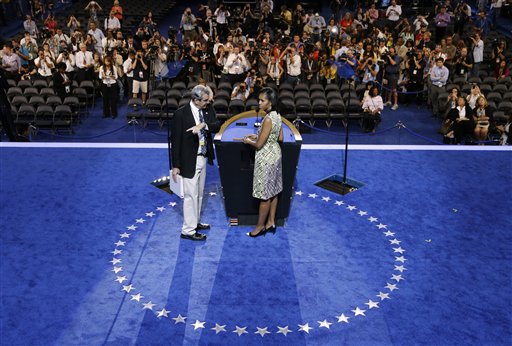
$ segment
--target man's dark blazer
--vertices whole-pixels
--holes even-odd
[[[57,95],[63,99],[71,94],[66,93],[64,82],[64,79],[61,74],[58,71],[53,74],[53,87]],[[69,86],[71,87],[71,83]]]
[[[190,179],[194,177],[197,159],[197,155],[199,147],[199,135],[186,130],[196,125],[190,104],[190,102],[176,111],[171,123],[171,142],[172,168],[180,168],[180,176]],[[208,163],[212,164],[215,157],[214,153],[212,133],[218,132],[220,128],[220,123],[217,119],[213,106],[210,105],[204,112],[204,120],[208,127],[206,135],[207,145],[207,155]]]

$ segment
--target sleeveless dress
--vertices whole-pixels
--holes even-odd
[[[278,140],[282,124],[281,116],[275,111],[272,111],[264,117],[272,120],[272,127],[268,138],[266,142],[260,150],[256,151],[255,158],[253,185],[253,197],[264,200],[274,197],[281,192],[283,188],[282,183],[282,162],[281,149]],[[262,127],[259,128],[258,135],[260,134]]]

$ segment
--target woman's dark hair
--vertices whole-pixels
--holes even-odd
[[[266,87],[261,89],[260,94],[264,94],[267,99],[268,100],[269,100],[272,106],[271,109],[273,110],[277,110],[278,101],[277,100],[277,94],[275,90],[269,87]]]
[[[373,98],[374,94],[374,90],[378,91],[376,92],[378,93],[375,95],[379,95],[379,88],[376,86],[372,86],[370,90],[370,96],[372,96]]]

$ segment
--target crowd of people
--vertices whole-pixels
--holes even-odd
[[[359,2],[356,8],[334,7],[330,17],[325,18],[320,13],[304,9],[301,4],[276,8],[271,0],[260,0],[255,6],[229,7],[212,1],[195,9],[187,8],[181,16],[179,29],[169,28],[167,39],[159,32],[150,12],[145,15],[134,33],[123,31],[123,6],[116,0],[107,12],[93,0],[83,9],[89,13],[89,22],[81,23],[72,15],[64,23],[57,23],[50,11],[44,20],[44,27],[38,27],[33,17],[42,15],[35,10],[24,22],[25,33],[21,39],[14,39],[4,45],[2,65],[10,79],[39,79],[55,80],[57,74],[76,81],[91,80],[101,86],[103,97],[139,97],[145,102],[152,80],[167,74],[167,61],[187,60],[186,77],[189,81],[207,83],[229,81],[233,87],[231,98],[246,101],[257,96],[260,89],[267,85],[278,86],[282,83],[332,84],[353,74],[356,83],[375,85],[382,94],[383,106],[396,110],[401,102],[414,102],[430,106],[434,117],[444,118],[438,100],[449,82],[457,78],[464,81],[485,74],[507,82],[510,78],[507,43],[504,39],[490,42],[486,38],[495,26],[504,0],[479,1],[476,17],[467,1],[446,0],[436,5],[431,12],[408,16],[396,0],[380,10],[374,3]],[[115,116],[113,99],[104,110],[104,116]],[[460,136],[454,136],[457,142],[469,134],[469,129]],[[102,21],[98,15],[101,11],[109,14]],[[477,119],[470,119],[476,133]],[[490,56],[483,56],[492,44]],[[64,95],[70,88],[60,88]],[[450,138],[454,131],[445,133]],[[492,113],[489,120],[492,126]]]

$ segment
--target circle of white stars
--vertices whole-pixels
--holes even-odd
[[[152,310],[158,319],[168,319],[173,324],[188,324],[193,327],[194,331],[206,331],[217,334],[224,333],[234,333],[240,336],[255,334],[264,337],[269,334],[279,334],[285,337],[290,333],[296,332],[308,335],[316,330],[331,330],[332,325],[348,324],[353,319],[365,318],[374,309],[378,309],[386,300],[390,300],[394,291],[399,289],[401,282],[405,280],[406,263],[405,249],[401,246],[401,242],[398,238],[395,231],[390,230],[380,219],[371,215],[366,211],[361,210],[355,205],[348,204],[341,200],[301,191],[295,191],[295,198],[303,198],[314,199],[326,204],[330,204],[337,208],[353,213],[359,217],[366,219],[375,230],[382,233],[391,246],[394,259],[392,275],[379,293],[351,309],[342,311],[337,315],[315,321],[307,321],[302,324],[294,325],[258,326],[240,326],[235,323],[231,325],[199,320],[192,320],[185,316],[174,313],[165,306],[161,307],[145,297],[142,293],[123,272],[123,264],[122,260],[123,250],[132,235],[140,232],[140,228],[168,209],[176,207],[177,202],[171,201],[167,205],[158,207],[151,211],[146,212],[144,216],[136,219],[134,223],[126,227],[119,235],[119,240],[114,243],[115,247],[111,252],[113,256],[110,261],[116,282],[121,285],[121,290],[131,297],[130,301],[140,304],[142,310]],[[216,192],[209,192],[210,197],[218,196]]]

